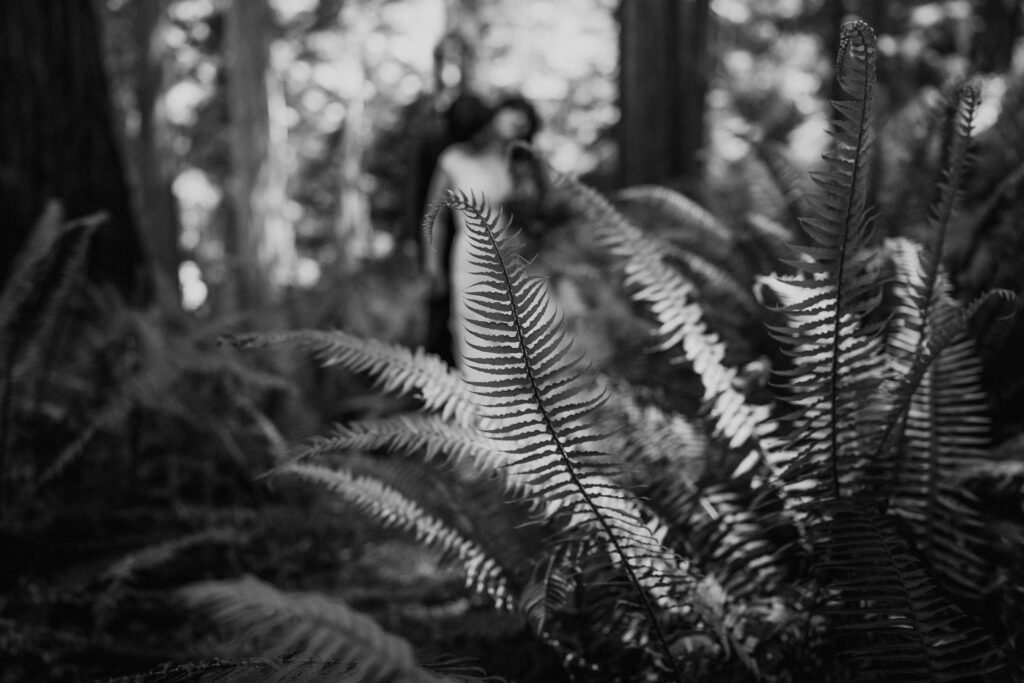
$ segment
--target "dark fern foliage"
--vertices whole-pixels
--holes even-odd
[[[988,490],[1012,501],[1021,491],[1020,444],[993,450],[979,358],[969,323],[1011,295],[997,292],[966,305],[957,300],[941,261],[963,186],[976,96],[970,88],[959,92],[943,141],[945,170],[929,208],[929,244],[903,238],[878,241],[869,202],[875,45],[872,29],[857,21],[844,27],[836,71],[844,98],[834,103],[833,147],[809,197],[791,186],[777,220],[798,209],[806,241],[792,245],[779,274],[759,276],[755,285],[782,362],[767,399],[754,362],[738,365],[708,308],[726,299],[752,312],[753,274],[728,271],[733,230],[667,189],[636,188],[619,196],[625,211],[570,178],[557,185],[591,227],[593,243],[620,273],[625,294],[653,322],[657,346],[677,360],[671,369],[699,387],[700,409],[680,415],[616,377],[602,376],[589,367],[546,287],[517,256],[509,223],[479,198],[450,191],[441,204],[462,213],[479,282],[468,290],[470,356],[460,374],[425,354],[333,332],[303,331],[232,339],[239,346],[298,344],[322,362],[369,376],[383,391],[420,400],[422,411],[342,425],[282,460],[270,475],[308,481],[345,506],[434,548],[464,573],[467,592],[521,619],[543,645],[558,653],[569,676],[578,681],[751,680],[784,681],[1004,681],[1020,671],[1024,525],[1019,512],[995,515],[982,499]],[[185,595],[207,606],[235,636],[273,636],[274,641],[250,656],[269,657],[316,681],[324,664],[364,667],[361,680],[416,680],[442,672],[417,665],[406,645],[323,596],[291,596],[252,583],[195,585]],[[399,455],[443,463],[436,475],[461,484],[445,490],[488,492],[452,501],[447,514],[437,514],[415,499],[399,468],[360,469],[366,459],[389,462]],[[659,219],[689,226],[703,238],[670,243],[640,226],[635,205],[648,202]],[[761,221],[758,234],[787,242],[792,227]],[[505,502],[486,512],[503,524],[481,523],[484,497]],[[518,557],[497,551],[495,540],[526,548]],[[272,619],[254,606],[273,602]]]

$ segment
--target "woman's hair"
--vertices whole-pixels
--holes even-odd
[[[446,112],[447,131],[450,142],[465,142],[473,138],[485,128],[493,116],[493,111],[485,104],[481,98],[471,93],[463,92],[450,105]]]
[[[541,126],[541,121],[538,112],[532,103],[522,95],[518,94],[509,94],[500,99],[493,109],[492,116],[503,109],[513,109],[521,112],[527,117],[528,125],[527,131],[521,136],[521,140],[525,142],[530,142],[539,130]]]

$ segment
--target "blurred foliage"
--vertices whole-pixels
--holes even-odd
[[[606,136],[615,119],[615,27],[611,0],[577,0],[556,10],[573,14],[574,22],[554,21],[555,7],[546,2],[506,3],[493,0],[458,4],[435,0],[313,0],[300,2],[272,1],[276,23],[269,77],[282,85],[287,106],[289,202],[283,213],[293,226],[301,257],[293,284],[303,288],[314,284],[325,270],[350,267],[361,259],[387,256],[399,241],[414,239],[421,209],[409,187],[433,170],[417,158],[418,147],[443,133],[443,111],[457,89],[466,88],[489,99],[516,90],[535,101],[545,125],[538,142],[564,171],[610,173],[613,159]],[[194,308],[203,301],[213,302],[225,279],[224,206],[231,173],[226,134],[229,123],[224,98],[224,3],[211,0],[169,0],[167,21],[155,27],[150,49],[158,51],[165,68],[162,101],[167,123],[181,222],[182,258],[191,262],[183,276],[187,306]],[[138,118],[133,88],[141,55],[129,39],[141,0],[112,0],[108,4],[111,62],[129,137]],[[335,239],[342,210],[343,165],[354,161],[359,169],[351,180],[369,207],[361,238],[348,245]],[[435,58],[435,49],[447,34],[464,32],[472,28],[474,73],[451,75],[454,64]]]
[[[408,248],[420,217],[412,189],[430,170],[419,163],[422,146],[443,138],[443,109],[462,79],[485,97],[518,90],[536,102],[545,126],[536,146],[555,168],[608,187],[615,167],[616,31],[613,0],[461,0],[275,0],[271,74],[283,90],[288,138],[288,216],[301,256],[293,287],[274,316],[221,310],[218,295],[228,276],[224,240],[231,181],[223,47],[225,2],[219,0],[171,0],[148,48],[159,58],[163,147],[178,203],[185,314],[134,310],[112,293],[85,288],[72,253],[89,224],[52,217],[40,221],[63,236],[41,252],[27,289],[6,282],[3,295],[25,313],[22,336],[4,336],[0,553],[0,681],[88,680],[143,671],[209,643],[208,625],[181,611],[171,593],[184,583],[252,574],[285,590],[332,593],[428,653],[474,652],[489,671],[522,681],[559,679],[557,658],[513,619],[497,619],[461,594],[461,578],[435,554],[350,516],[306,489],[257,480],[293,442],[324,431],[330,422],[390,414],[409,406],[378,394],[361,378],[276,356],[242,358],[215,343],[219,333],[267,326],[333,328],[414,348],[423,342],[425,289]],[[819,0],[712,0],[714,71],[708,103],[707,175],[693,193],[737,236],[736,248],[696,264],[683,256],[701,233],[681,232],[670,209],[623,194],[613,198],[622,213],[671,246],[670,262],[707,280],[725,303],[730,282],[713,280],[723,262],[746,292],[799,228],[801,186],[824,152],[836,3]],[[935,120],[944,95],[974,70],[970,27],[979,28],[975,2],[891,2],[879,37],[878,158],[872,196],[883,233],[923,235],[929,196],[943,162]],[[651,325],[617,288],[585,222],[557,190],[533,234],[534,272],[546,275],[597,369],[637,386],[643,402],[689,413],[701,402],[700,387],[651,341]],[[1019,46],[1008,70],[982,74],[972,172],[949,237],[947,265],[961,299],[997,286],[1024,292],[1022,218],[1024,61]],[[980,319],[977,327],[995,330],[980,343],[998,440],[1024,432],[1024,327],[1017,321]],[[137,82],[146,51],[135,37],[141,0],[109,0],[104,4],[108,56],[129,155],[140,145]],[[765,392],[767,336],[729,303],[708,308],[745,390]],[[345,140],[358,127],[356,187],[369,208],[364,243],[338,241]],[[473,69],[435,63],[435,48],[449,31],[469,32]],[[1004,480],[973,482],[982,495],[1005,501],[1019,488],[1020,472],[1008,469]],[[848,11],[871,12],[872,2],[846,2]],[[449,492],[427,491],[426,499],[445,502]]]

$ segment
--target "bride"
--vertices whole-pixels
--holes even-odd
[[[530,189],[518,187],[509,159],[509,144],[516,141],[529,142],[539,127],[539,118],[532,104],[520,96],[509,96],[496,105],[487,125],[468,141],[451,145],[442,152],[432,179],[428,196],[436,199],[447,188],[484,198],[496,210],[519,198],[517,194]],[[424,249],[426,270],[435,295],[447,293],[450,299],[449,329],[451,333],[456,364],[465,372],[466,343],[464,325],[467,312],[464,293],[478,279],[472,271],[463,217],[455,211],[451,221],[437,220],[433,236],[433,245],[446,245],[449,239],[448,230],[453,230],[449,273],[445,272],[443,246]]]

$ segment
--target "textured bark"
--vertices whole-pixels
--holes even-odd
[[[90,0],[63,0],[57,3],[34,0],[6,0],[0,3],[0,227],[0,278],[7,278],[12,260],[48,199],[60,199],[69,219],[105,210],[111,218],[96,235],[90,266],[92,277],[115,283],[129,299],[138,302],[148,298],[150,290],[117,136],[114,129],[98,17]]]
[[[284,286],[291,280],[295,262],[294,233],[283,217],[285,199],[284,136],[279,118],[271,114],[281,108],[272,106],[281,96],[270,70],[269,54],[272,19],[266,0],[234,0],[227,15],[226,38],[227,91],[231,134],[232,170],[230,189],[232,212],[225,241],[231,276],[229,286],[231,305],[240,308],[254,308],[276,303]]]
[[[657,182],[663,183],[699,177],[701,173],[700,153],[705,141],[704,113],[709,74],[708,33],[710,27],[708,0],[622,0],[619,10],[620,26],[620,132],[621,182],[626,185]]]

